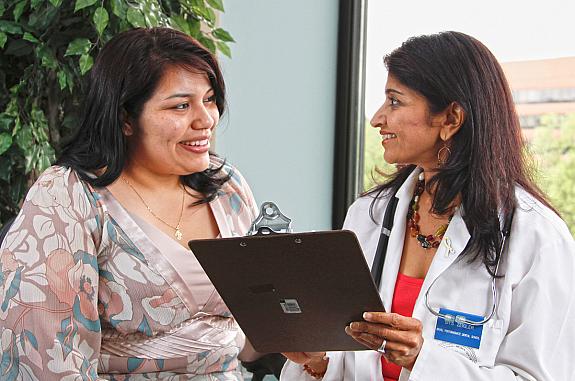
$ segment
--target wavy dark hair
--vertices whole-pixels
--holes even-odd
[[[179,31],[167,28],[135,28],[121,33],[112,38],[99,53],[90,74],[88,90],[84,100],[83,118],[75,136],[65,145],[57,164],[75,169],[83,180],[96,187],[108,186],[119,177],[128,159],[127,139],[122,130],[126,117],[138,120],[144,105],[152,96],[167,67],[175,64],[193,72],[206,73],[214,91],[215,99],[220,115],[225,112],[225,84],[216,58],[195,39]],[[201,193],[205,197],[199,202],[208,202],[214,198],[218,190],[231,176],[222,170],[224,165],[214,168],[209,168],[202,172],[181,176],[182,183]],[[104,170],[97,177],[93,176],[94,171]]]
[[[425,97],[431,114],[436,114],[444,110],[453,102],[458,103],[466,113],[461,129],[450,139],[451,156],[426,185],[428,190],[434,189],[431,212],[441,215],[449,214],[453,200],[460,194],[464,213],[463,218],[470,233],[471,238],[462,256],[474,262],[479,257],[493,276],[499,254],[497,249],[501,243],[499,212],[507,213],[516,208],[515,187],[520,186],[544,204],[554,210],[534,182],[511,92],[503,71],[496,59],[486,46],[474,38],[462,33],[450,31],[411,38],[383,59],[389,74],[401,83]],[[375,203],[382,194],[391,194],[399,188],[414,169],[415,165],[408,165],[399,168],[386,182],[367,192],[376,196],[371,205],[372,216]]]

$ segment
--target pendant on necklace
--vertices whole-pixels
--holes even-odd
[[[176,228],[174,235],[177,240],[180,241],[182,240],[183,235],[180,229],[179,224]]]

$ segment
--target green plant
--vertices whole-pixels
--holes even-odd
[[[133,27],[169,26],[193,36],[214,53],[218,51],[227,56],[231,55],[229,43],[234,41],[228,32],[216,26],[217,12],[225,11],[221,0],[0,0],[0,224],[15,214],[29,186],[45,168],[53,162],[62,145],[62,141],[73,133],[78,123],[78,110],[85,85],[85,78],[90,69],[99,50],[113,35]]]
[[[566,115],[549,114],[541,117],[541,125],[535,129],[531,147],[538,166],[538,183],[548,196],[553,206],[558,210],[570,229],[571,233],[575,236],[575,113]]]

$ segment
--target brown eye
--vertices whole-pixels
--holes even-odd
[[[184,110],[188,108],[189,108],[189,104],[187,103],[183,103],[176,105],[174,108],[178,110]]]
[[[206,99],[204,99],[204,103],[208,103],[215,102],[216,97],[214,96],[216,95],[213,95],[211,96]]]

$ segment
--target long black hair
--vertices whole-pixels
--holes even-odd
[[[65,146],[57,164],[75,169],[82,179],[96,187],[108,186],[119,177],[128,159],[127,140],[122,130],[126,119],[138,120],[144,105],[151,97],[168,65],[181,66],[191,71],[205,73],[208,77],[215,94],[215,101],[221,116],[225,111],[225,84],[217,61],[213,55],[195,39],[179,31],[167,28],[136,28],[116,35],[100,51],[89,76],[89,85],[84,101],[83,119],[75,136]],[[222,171],[223,166],[209,168],[202,172],[181,176],[181,182],[204,195],[202,202],[213,200],[219,188],[231,177]],[[94,171],[101,171],[97,177],[93,177]]]
[[[501,241],[499,211],[507,213],[516,207],[515,188],[518,184],[544,204],[554,210],[534,182],[527,160],[525,146],[510,89],[502,69],[494,56],[481,42],[465,34],[451,31],[411,38],[383,59],[390,75],[403,84],[426,98],[430,112],[434,115],[444,110],[454,101],[465,111],[464,121],[460,129],[452,138],[450,144],[451,155],[426,185],[427,189],[434,189],[431,211],[442,216],[450,212],[453,201],[460,194],[464,213],[463,217],[471,237],[463,256],[473,261],[479,257],[493,276],[499,253],[497,249]],[[395,192],[414,169],[415,165],[407,165],[398,169],[388,181],[366,193],[377,195],[371,205],[371,211],[380,195]]]

